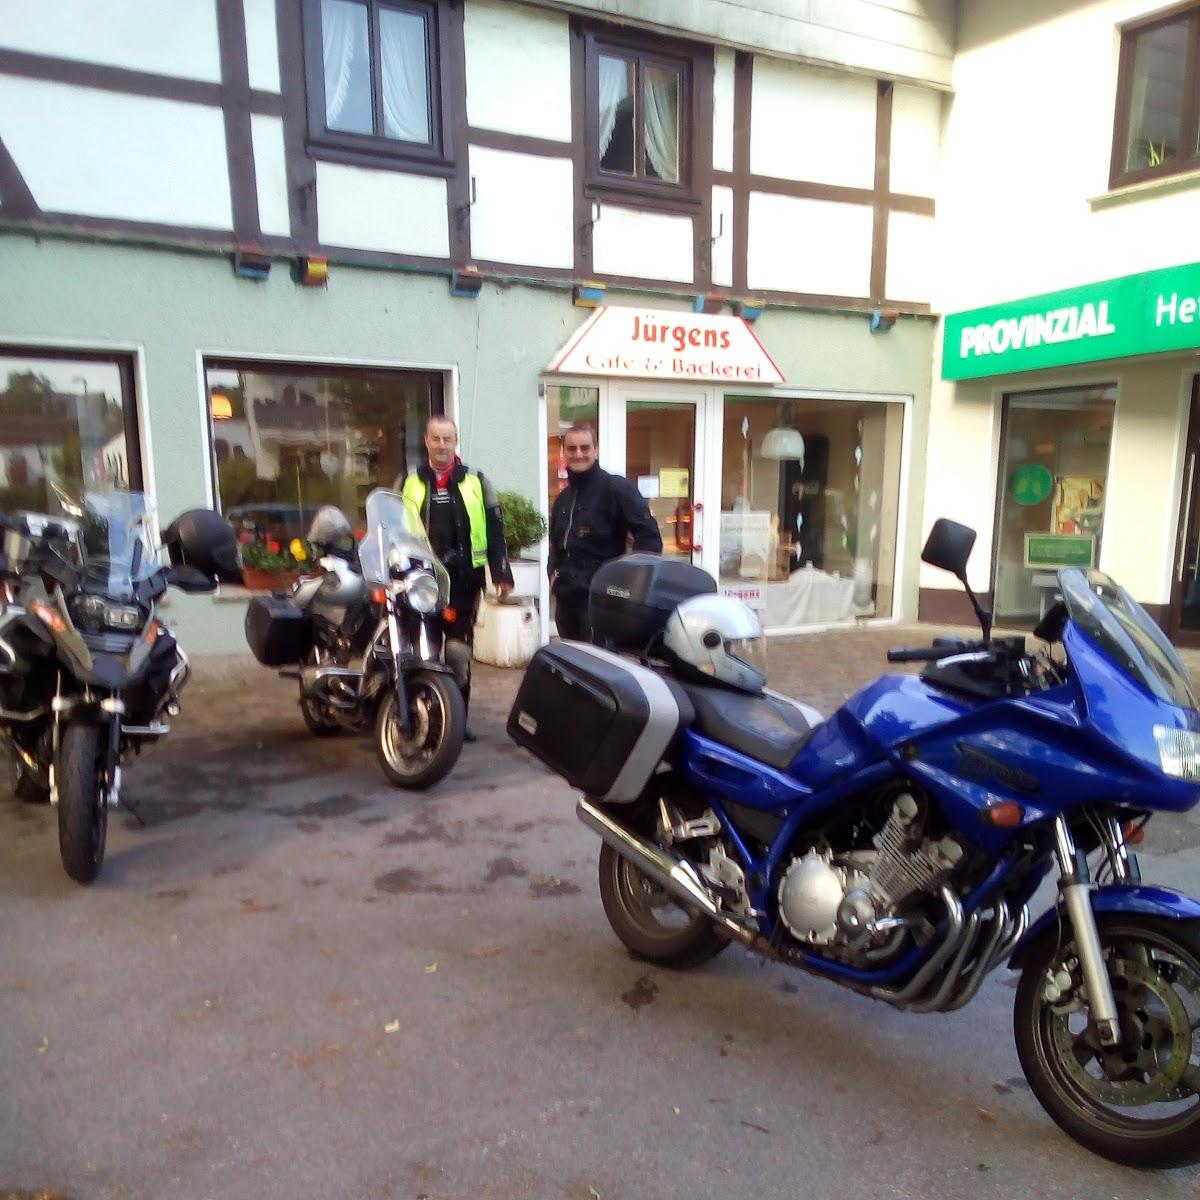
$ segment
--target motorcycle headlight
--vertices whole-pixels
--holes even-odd
[[[404,598],[409,607],[418,613],[425,614],[433,612],[437,607],[440,599],[437,581],[430,573],[421,571],[410,576],[406,582]]]
[[[1153,730],[1159,753],[1163,772],[1171,777],[1200,782],[1200,733],[1184,729],[1155,725]]]
[[[143,614],[139,606],[113,603],[98,595],[79,595],[72,599],[69,606],[72,619],[78,629],[85,632],[98,632],[102,630],[115,630],[133,632],[139,629],[143,622]]]

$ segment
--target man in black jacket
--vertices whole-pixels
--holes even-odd
[[[591,629],[588,614],[588,590],[596,570],[605,562],[624,554],[631,535],[635,551],[662,553],[662,537],[643,497],[626,479],[606,472],[597,463],[596,435],[592,426],[578,422],[563,435],[562,444],[569,476],[568,483],[553,505],[550,522],[549,575],[555,602],[555,623],[562,638],[591,641]]]

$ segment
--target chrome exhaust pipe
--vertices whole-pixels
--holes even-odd
[[[304,666],[300,672],[301,687],[307,692],[318,693],[322,700],[332,699],[336,702],[340,698],[330,697],[328,690],[329,683],[338,680],[357,685],[363,680],[365,672],[351,668],[332,665]]]
[[[945,962],[959,947],[964,921],[961,903],[950,889],[944,886],[941,890],[941,897],[947,911],[948,925],[946,935],[942,943],[906,987],[895,989],[883,987],[872,987],[870,995],[902,1008],[919,999]]]
[[[739,922],[721,908],[688,863],[641,837],[616,822],[584,797],[577,802],[576,813],[581,821],[622,857],[628,860],[649,878],[684,903],[697,909],[732,936],[761,952],[766,952],[767,943],[758,933]]]

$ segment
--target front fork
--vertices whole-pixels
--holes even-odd
[[[109,807],[118,806],[121,782],[120,745],[125,704],[119,696],[109,696],[97,701],[87,692],[82,696],[67,696],[62,693],[60,674],[58,690],[52,701],[53,720],[52,729],[52,748],[49,766],[49,787],[51,805],[57,805],[59,799],[56,775],[56,768],[61,742],[61,730],[64,719],[69,717],[78,707],[87,706],[98,710],[99,724],[105,727],[104,760],[101,780],[104,803]]]
[[[1117,1045],[1120,1040],[1119,1023],[1115,1000],[1100,941],[1095,915],[1090,902],[1092,883],[1086,857],[1076,847],[1065,816],[1060,815],[1054,820],[1055,852],[1061,876],[1059,888],[1073,931],[1089,1002],[1101,1043],[1107,1046]],[[1137,865],[1128,853],[1123,830],[1119,822],[1107,817],[1104,821],[1105,844],[1115,877],[1119,883],[1131,884],[1137,881]]]
[[[402,666],[403,656],[399,625],[395,610],[395,599],[390,597],[387,606],[387,615],[389,638],[393,661],[393,683],[396,699],[396,720],[402,733],[409,736],[412,732],[412,719],[407,698],[406,683]]]

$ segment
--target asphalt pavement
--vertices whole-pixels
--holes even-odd
[[[39,1194],[58,1200],[290,1200],[343,1197],[359,1200],[674,1200],[678,1197],[1015,1198],[1154,1200],[1198,1195],[1200,1169],[1148,1174],[1119,1168],[1076,1147],[1042,1112],[1022,1079],[1010,1029],[1014,979],[999,971],[965,1011],[940,1017],[904,1014],[733,947],[703,969],[675,974],[632,961],[607,927],[595,886],[598,841],[575,820],[571,790],[510,743],[502,728],[520,673],[477,668],[473,724],[479,736],[448,780],[426,794],[404,794],[385,783],[368,738],[308,736],[289,683],[242,660],[201,660],[172,736],[126,769],[124,798],[138,813],[113,813],[105,871],[94,887],[78,887],[60,869],[53,811],[0,797],[0,1196]],[[773,641],[772,684],[827,711],[885,668],[884,648],[928,639],[929,631],[869,629]],[[1200,817],[1152,822],[1142,865],[1147,878],[1200,894]]]

